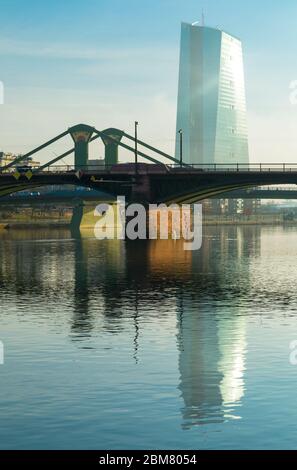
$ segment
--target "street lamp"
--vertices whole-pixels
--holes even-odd
[[[183,162],[183,130],[181,129],[179,129],[178,134],[179,132],[180,140],[180,166],[182,166]]]
[[[137,122],[139,121],[135,121],[135,173],[137,173],[138,156],[138,141],[137,128],[139,123]]]

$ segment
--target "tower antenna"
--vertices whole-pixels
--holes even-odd
[[[202,7],[201,21],[201,25],[204,26],[205,26],[205,17],[203,8]]]

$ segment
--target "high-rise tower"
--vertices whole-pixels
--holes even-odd
[[[206,163],[249,163],[246,113],[246,109],[243,62],[241,41],[227,33],[214,28],[192,24],[182,23],[181,30],[180,60],[177,117],[177,128],[176,157],[179,158],[179,143],[178,130],[183,129],[183,158],[185,162],[195,164]]]

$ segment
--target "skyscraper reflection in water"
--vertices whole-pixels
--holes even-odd
[[[162,293],[163,298],[170,289],[170,304],[177,312],[177,345],[179,352],[178,366],[180,375],[179,388],[184,405],[182,409],[182,427],[185,429],[206,423],[217,423],[227,419],[240,418],[240,405],[245,392],[244,379],[246,344],[245,331],[245,319],[241,312],[241,307],[233,303],[232,292],[248,288],[247,283],[249,268],[248,260],[253,253],[259,250],[260,236],[258,227],[220,227],[219,230],[208,228],[205,234],[202,249],[196,252],[183,251],[183,241],[161,240],[138,242],[116,242],[101,243],[102,251],[98,259],[98,240],[83,240],[77,241],[75,272],[77,300],[81,305],[82,289],[84,299],[89,298],[88,292],[97,292],[101,297],[101,303],[105,319],[103,325],[109,332],[116,333],[124,329],[124,319],[128,307],[134,327],[133,343],[134,357],[137,365],[141,351],[141,323],[144,319],[142,313],[149,301]],[[76,318],[81,309],[76,309],[73,328],[82,327],[87,317],[89,328],[93,322],[84,310],[83,317]],[[225,263],[230,251],[233,255],[232,269]],[[215,308],[216,298],[220,300],[220,306]],[[240,280],[241,276],[246,280],[244,286]],[[222,309],[222,298],[227,298]],[[89,308],[86,301],[85,309]]]
[[[229,228],[219,230],[217,239],[210,237],[204,240],[203,248],[199,253],[193,254],[192,263],[192,275],[201,279],[201,283],[196,292],[192,290],[182,289],[179,296],[178,336],[180,382],[179,387],[184,404],[182,409],[183,421],[182,425],[185,430],[197,425],[222,422],[223,420],[240,418],[240,405],[245,393],[244,378],[246,348],[246,321],[240,307],[235,305],[232,301],[232,289],[247,289],[247,285],[242,286],[239,279],[230,277],[230,273],[225,269],[225,279],[219,279],[223,272],[224,259],[228,254],[229,249],[238,254],[233,263],[238,266],[234,273],[246,272],[244,276],[246,282],[248,273],[247,254],[259,250],[259,239],[257,229],[250,230],[250,238],[242,235],[242,227]],[[219,307],[215,310],[213,300],[216,295],[222,297],[222,289],[227,300],[223,308],[221,302]],[[230,296],[226,295],[227,289],[230,289]]]

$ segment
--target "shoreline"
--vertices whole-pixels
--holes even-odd
[[[263,217],[249,218],[245,219],[241,218],[240,219],[232,218],[218,218],[217,220],[214,218],[203,218],[203,226],[229,226],[233,225],[238,226],[252,225],[279,226],[297,226],[297,220],[283,220],[280,218],[275,218],[267,217],[267,218]],[[19,221],[15,220],[9,221],[0,222],[0,230],[5,231],[22,229],[43,228],[71,228],[71,222],[69,220],[43,220]],[[81,229],[85,228],[82,224]]]

